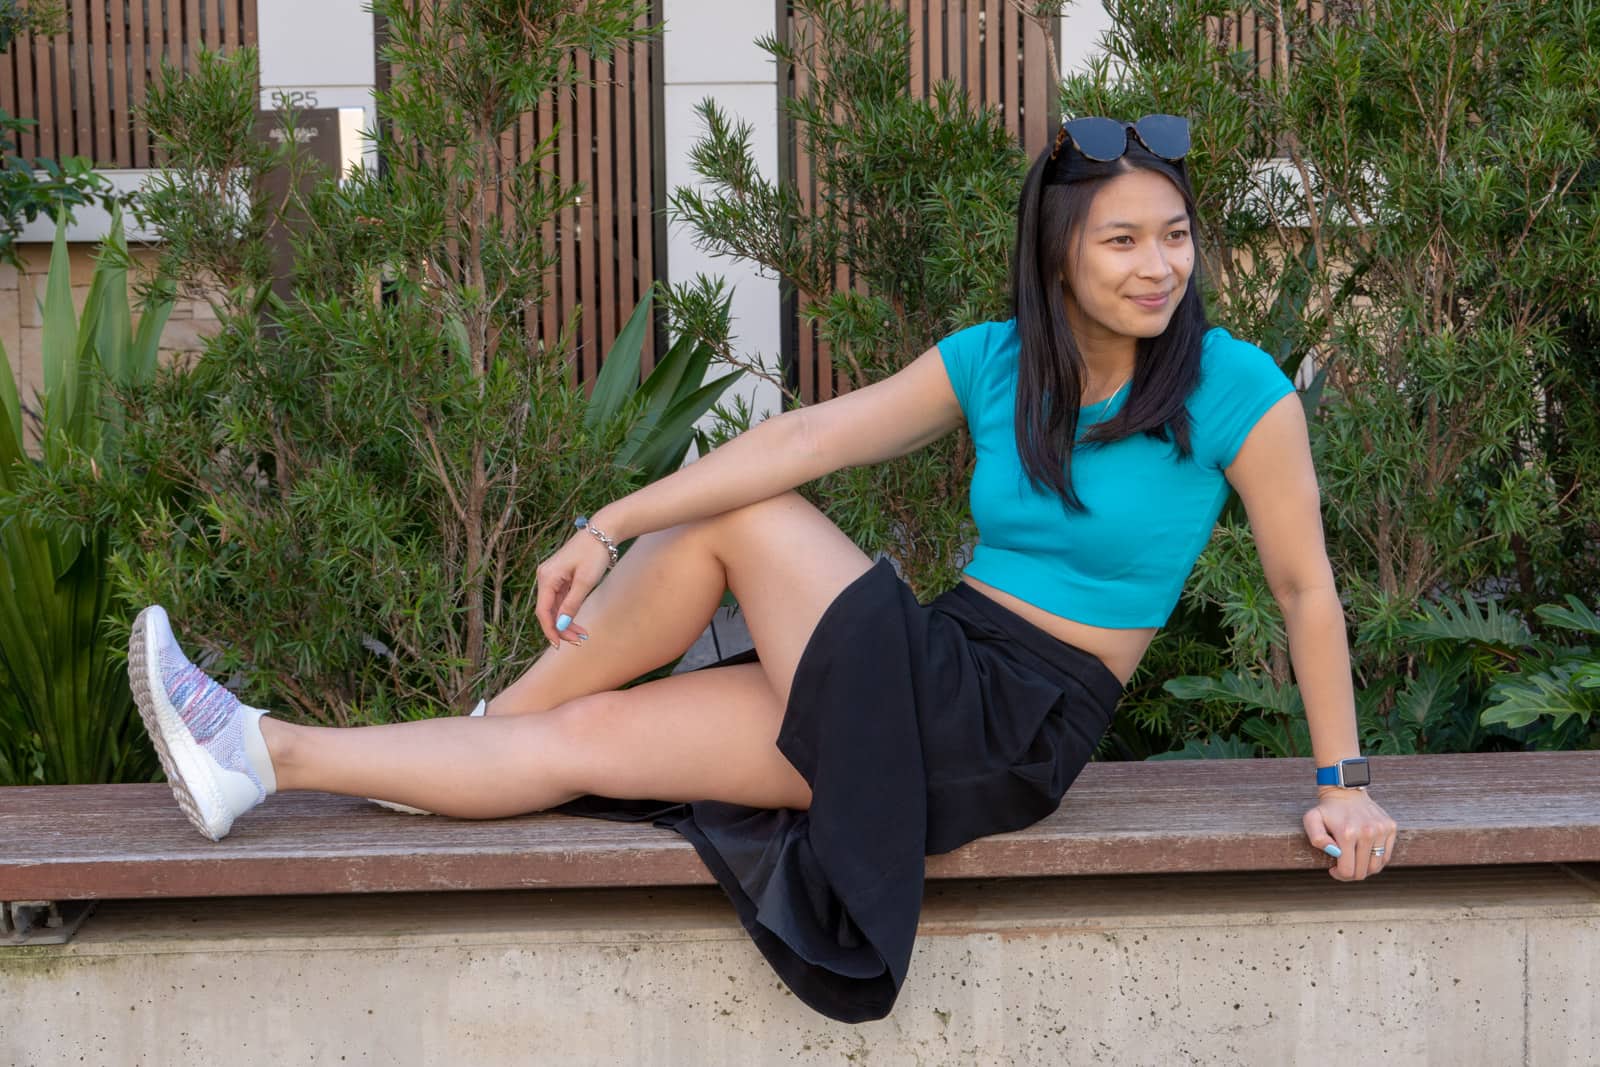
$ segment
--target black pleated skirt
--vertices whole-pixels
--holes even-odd
[[[954,849],[977,837],[1027,827],[1054,811],[1110,724],[1122,685],[1097,658],[1050,635],[963,583],[923,607],[885,559],[848,586],[826,610],[799,660],[777,745],[813,789],[809,811],[759,809],[711,801],[681,804],[582,797],[559,810],[593,817],[654,821],[684,834],[731,900],[744,926],[775,971],[801,1001],[827,1016],[852,1023],[888,1014],[907,973],[923,895],[924,857]],[[754,661],[753,651],[715,665]]]

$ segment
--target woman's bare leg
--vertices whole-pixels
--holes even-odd
[[[796,494],[785,495],[678,529],[640,546],[588,597],[578,617],[592,640],[548,652],[518,682],[492,702],[490,718],[461,717],[347,730],[298,727],[263,718],[262,732],[277,770],[279,789],[316,789],[392,800],[462,817],[492,817],[541,809],[585,793],[631,798],[718,799],[760,806],[807,806],[810,791],[774,745],[796,666],[824,610],[871,562],[832,523]],[[617,693],[612,687],[670,659],[697,636],[720,598],[724,581],[739,600],[762,663],[679,675]],[[507,712],[537,710],[548,714],[507,716]]]
[[[843,587],[868,568],[871,561],[828,520],[798,494],[789,493],[717,517],[642,536],[583,603],[575,619],[591,637],[581,645],[567,644],[548,649],[533,666],[488,704],[488,716],[547,710],[580,696],[614,689],[682,655],[704,631],[727,589],[732,589],[764,662],[772,655],[781,660],[774,672],[786,699],[788,679],[818,616]]]
[[[759,665],[742,665],[669,677],[624,691],[585,696],[544,714],[472,719],[461,717],[352,729],[297,727],[263,718],[263,734],[272,750],[279,790],[308,788],[387,799],[462,818],[494,818],[545,809],[589,792],[622,799],[715,800],[761,807],[809,807],[810,788],[774,745],[783,713]]]

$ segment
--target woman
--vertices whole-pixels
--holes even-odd
[[[1340,853],[1333,878],[1358,881],[1384,868],[1396,825],[1364,791],[1343,616],[1323,544],[1318,493],[1300,400],[1266,353],[1207,325],[1200,293],[1185,119],[1152,115],[1133,124],[1098,118],[1071,119],[1031,168],[1021,195],[1013,270],[1013,319],[958,331],[886,381],[768,420],[679,472],[600,509],[539,570],[538,618],[553,646],[481,715],[347,730],[294,726],[244,706],[185,659],[157,606],[135,624],[129,663],[137,698],[180,802],[201,832],[220,839],[236,817],[276,790],[313,789],[373,797],[464,818],[491,818],[553,808],[617,818],[652,817],[688,836],[730,897],[757,945],[800,998],[824,1014],[851,1021],[886,1015],[906,974],[922,893],[923,858],[986,834],[1021,828],[1053,811],[1109,724],[1118,696],[1175,602],[1232,486],[1242,495],[1273,593],[1282,605],[1319,771],[1317,803],[1303,817],[1310,845]],[[970,499],[981,536],[961,584],[924,608],[883,561],[875,564],[792,489],[835,469],[889,460],[965,425],[978,452]],[[679,656],[703,630],[727,587],[737,596],[759,654],[618,691],[617,687]],[[619,563],[615,545],[638,538]]]

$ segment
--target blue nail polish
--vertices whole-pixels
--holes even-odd
[[[572,621],[572,616],[565,614],[561,614],[556,621],[556,629],[560,632],[564,632],[570,625]]]
[[[1342,850],[1336,844],[1330,843],[1323,847],[1323,851],[1335,858],[1342,856]]]
[[[583,634],[579,636],[579,642],[581,643],[586,642],[589,638],[589,634]]]

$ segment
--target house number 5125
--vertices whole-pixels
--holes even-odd
[[[316,108],[318,104],[317,92],[313,90],[273,90],[270,96],[275,110]]]

